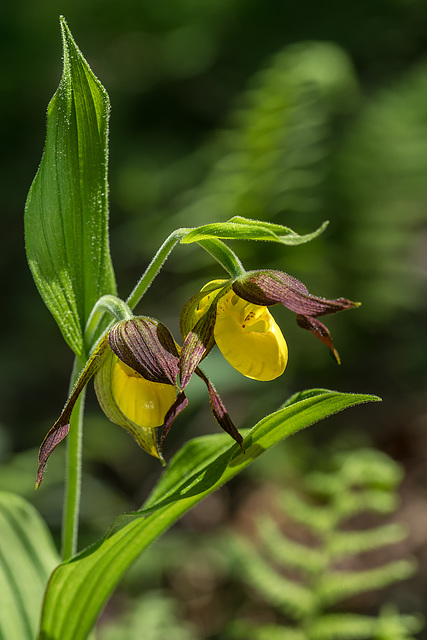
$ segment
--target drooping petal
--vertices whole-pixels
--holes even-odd
[[[162,449],[164,441],[174,421],[178,415],[188,404],[188,399],[182,391],[176,396],[176,398],[166,415],[162,427],[160,439],[160,450]]]
[[[282,271],[253,271],[243,278],[236,280],[233,284],[233,289],[239,296],[248,301],[260,305],[272,305],[280,302],[290,310],[297,314],[297,321],[299,326],[310,331],[326,345],[328,346],[339,364],[340,360],[328,329],[319,321],[315,318],[360,306],[360,303],[344,298],[328,299],[311,295],[303,283]]]
[[[69,429],[72,411],[77,400],[84,388],[91,378],[99,369],[106,359],[109,351],[108,337],[106,334],[100,341],[79,377],[66,403],[60,416],[48,433],[44,439],[40,448],[38,458],[38,470],[36,480],[36,489],[39,487],[43,479],[44,470],[49,457],[58,444],[67,436]]]
[[[68,435],[70,424],[70,420],[71,410],[69,415],[64,419],[67,424],[56,423],[48,433],[43,441],[39,451],[38,460],[38,469],[36,479],[35,487],[37,490],[43,480],[44,472],[49,456],[60,442]]]
[[[181,349],[180,360],[180,374],[181,388],[184,389],[187,385],[191,377],[201,360],[207,355],[214,345],[214,332],[216,317],[216,303],[213,303],[188,334]]]
[[[244,453],[243,438],[232,421],[218,393],[210,381],[199,367],[195,371],[198,376],[204,381],[208,389],[211,409],[214,416],[221,428],[233,438],[238,443]]]
[[[103,365],[96,374],[94,384],[98,401],[105,415],[114,423],[126,429],[134,438],[141,448],[151,455],[163,461],[159,446],[158,430],[152,424],[148,426],[139,424],[124,413],[122,408],[130,409],[133,418],[140,417],[142,413],[131,404],[139,402],[136,395],[140,389],[138,385],[132,386],[130,399],[123,399],[125,381],[119,372],[114,385],[114,374],[119,361],[116,355],[110,351]],[[171,390],[171,404],[174,400],[176,393],[174,387],[167,385],[158,385]],[[115,393],[123,398],[122,407],[116,400]],[[158,425],[162,425],[163,418]],[[152,385],[157,383],[147,382]],[[164,408],[166,413],[168,408]]]
[[[280,303],[297,314],[313,317],[317,317],[356,307],[361,304],[344,298],[340,298],[331,300],[311,295],[305,285],[292,276],[280,271],[269,270],[251,272],[243,278],[235,281],[232,286],[234,291],[242,298],[252,303],[265,306]]]
[[[286,342],[279,327],[266,307],[249,303],[231,291],[221,298],[217,306],[217,313],[214,334],[215,340],[223,356],[234,368],[247,377],[262,381],[269,381],[275,379],[283,373],[286,367],[288,358],[288,351]]]
[[[329,347],[330,350],[338,364],[342,363],[341,362],[338,352],[334,346],[333,341],[331,335],[329,331],[325,325],[315,318],[307,316],[301,315],[297,315],[297,321],[298,325],[302,328],[310,331],[320,339],[322,343]]]
[[[112,328],[109,334],[109,341],[111,349],[119,359],[146,379],[154,382],[168,384],[176,386],[179,367],[179,356],[175,342],[166,326],[154,319],[145,317],[136,317],[129,320],[119,323]]]

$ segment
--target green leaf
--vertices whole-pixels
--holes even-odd
[[[91,309],[101,295],[116,293],[115,279],[109,251],[108,218],[107,148],[109,101],[106,91],[92,72],[73,39],[64,19],[61,20],[64,62],[61,82],[48,107],[46,144],[41,164],[28,194],[25,213],[25,232],[27,257],[35,282],[44,301],[56,320],[67,343],[78,356],[84,355],[83,331]]]
[[[188,244],[214,238],[239,240],[251,240],[272,241],[287,245],[297,245],[309,242],[320,235],[324,231],[328,225],[328,221],[324,222],[318,229],[311,233],[303,235],[298,234],[289,228],[281,225],[244,218],[245,217],[236,216],[224,223],[214,223],[201,226],[194,229],[185,235],[181,241],[182,244]]]
[[[45,523],[33,506],[17,495],[6,492],[0,492],[0,590],[1,598],[0,639],[5,640],[34,640],[36,636],[44,592],[50,573],[60,561]]]
[[[225,435],[206,436],[190,441],[173,459],[143,508],[138,512],[120,517],[105,537],[72,559],[59,566],[52,575],[45,597],[39,640],[51,640],[56,637],[65,640],[84,640],[93,625],[100,610],[126,570],[145,548],[198,502],[236,475],[276,443],[319,420],[344,409],[361,403],[379,400],[376,396],[342,393],[330,391],[320,391],[315,395],[281,409],[263,419],[247,433],[244,440],[245,454]]]

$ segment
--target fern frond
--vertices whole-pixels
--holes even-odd
[[[411,559],[396,560],[383,564],[370,568],[363,556],[357,559],[360,570],[337,570],[336,561],[398,543],[406,537],[406,528],[400,523],[391,523],[369,527],[371,518],[366,519],[366,513],[389,514],[395,510],[398,500],[397,487],[402,477],[402,467],[383,453],[373,450],[364,449],[334,453],[329,471],[325,471],[325,460],[320,471],[312,471],[304,477],[303,486],[305,493],[302,497],[292,490],[286,489],[276,494],[278,504],[289,518],[299,525],[298,531],[302,533],[304,542],[290,539],[275,520],[268,515],[258,516],[255,521],[259,539],[268,555],[266,561],[246,538],[236,542],[241,576],[271,605],[289,616],[295,623],[296,629],[306,635],[307,640],[412,640],[410,634],[418,632],[422,625],[419,616],[403,616],[396,610],[383,610],[378,618],[348,613],[331,613],[331,608],[341,601],[366,592],[382,589],[410,577],[416,571],[416,562]],[[353,522],[347,522],[345,530],[341,525],[355,515],[362,515],[363,529],[352,529]],[[244,640],[274,640],[276,631],[272,627],[270,635],[253,636],[249,633]],[[285,578],[278,572],[280,568],[295,571],[301,581]],[[294,637],[288,628],[283,628],[283,635],[276,636],[287,640]],[[259,632],[267,628],[262,625]]]
[[[256,549],[244,537],[237,537],[230,540],[230,548],[236,564],[236,570],[239,576],[243,578],[245,582],[253,586],[256,591],[270,604],[294,620],[298,620],[311,614],[315,606],[314,597],[310,589],[291,579],[283,576],[260,557]]]
[[[227,629],[227,637],[231,639],[252,640],[309,640],[308,635],[300,629],[272,624],[257,625],[246,621],[235,621]]]
[[[388,545],[394,544],[403,540],[406,536],[406,528],[402,525],[397,523],[393,523],[362,531],[336,531],[330,538],[326,547],[327,554],[331,560],[336,560],[342,557],[369,551]]]
[[[307,632],[310,640],[370,640],[377,629],[378,623],[378,619],[373,617],[363,615],[342,613],[344,614],[326,614],[309,626]]]
[[[345,451],[334,454],[330,464],[331,470],[327,472],[323,471],[313,471],[307,475],[304,481],[304,486],[313,495],[320,495],[331,497],[351,488],[364,489],[377,489],[388,493],[394,492],[401,481],[403,476],[402,466],[381,451],[369,448],[361,448],[356,451]]]
[[[307,475],[304,480],[304,487],[311,495],[326,498],[330,498],[343,491],[343,483],[342,478],[337,475],[339,474],[328,473],[318,471],[312,472]]]
[[[424,626],[424,618],[420,615],[401,615],[394,604],[388,603],[382,607],[377,623],[377,628],[372,640],[388,640],[389,638],[393,640],[415,640],[411,636],[421,630]]]
[[[374,617],[355,614],[326,614],[307,628],[307,634],[310,640],[410,640],[409,634],[417,633],[423,628],[423,619],[419,616],[400,614],[394,606],[387,606],[382,609],[379,617]]]
[[[398,498],[396,494],[384,491],[380,489],[367,489],[359,492],[355,492],[345,491],[337,497],[332,506],[335,513],[336,522],[339,523],[359,513],[366,511],[386,515],[394,512],[398,505]]]
[[[335,523],[335,515],[331,513],[329,509],[317,504],[311,504],[305,500],[301,499],[298,495],[290,491],[282,491],[278,497],[279,503],[286,513],[290,515],[294,521],[307,527],[308,529],[316,534],[322,535],[331,530]]]
[[[347,206],[343,207],[347,235],[346,258],[351,280],[359,284],[360,289],[356,297],[369,305],[372,323],[380,329],[383,322],[389,322],[401,308],[415,309],[419,299],[419,293],[422,282],[408,270],[402,256],[407,255],[414,242],[414,235],[426,219],[427,186],[423,169],[427,151],[426,97],[427,93],[427,66],[425,62],[401,75],[397,83],[379,92],[361,112],[359,120],[354,122],[341,153],[335,157],[338,175],[333,176],[337,190],[341,191]],[[369,282],[361,283],[365,273],[370,273]]]
[[[394,583],[408,578],[415,572],[416,568],[415,562],[408,560],[400,560],[383,565],[374,569],[359,571],[335,571],[323,576],[317,587],[317,595],[323,606],[329,606],[338,602],[348,597],[364,592],[378,589],[386,587]]]
[[[360,448],[355,451],[349,451],[336,453],[332,463],[337,469],[337,475],[345,486],[372,488],[380,489],[384,491],[395,491],[403,478],[403,467],[397,462],[381,451],[371,448]]]
[[[265,516],[258,519],[257,526],[262,542],[272,558],[280,565],[286,567],[295,568],[309,574],[317,574],[324,567],[325,561],[325,556],[320,549],[312,548],[294,541],[285,536],[272,518]]]
[[[217,140],[216,151],[218,159],[200,188],[190,196],[192,203],[178,214],[179,221],[197,218],[199,224],[217,219],[220,214],[226,218],[236,215],[259,219],[272,219],[278,214],[291,211],[311,211],[321,205],[321,185],[325,176],[324,158],[329,152],[328,129],[334,112],[349,108],[356,91],[356,81],[349,59],[339,47],[321,42],[308,42],[288,47],[273,58],[267,67],[256,75],[238,107],[230,117],[232,129],[224,132]]]

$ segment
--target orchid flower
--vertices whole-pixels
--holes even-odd
[[[310,331],[328,347],[339,364],[340,359],[329,331],[318,317],[359,306],[356,302],[343,298],[331,300],[311,295],[300,281],[284,272],[273,270],[251,271],[233,280],[214,280],[206,285],[186,303],[181,314],[180,327],[184,341],[180,362],[182,380],[186,380],[202,360],[216,344],[225,358],[234,368],[247,377],[263,381],[273,380],[284,372],[288,359],[288,348],[282,333],[268,308],[276,304],[282,304],[296,314],[296,319],[299,326]]]
[[[59,418],[45,438],[40,449],[36,488],[40,485],[48,458],[54,449],[68,434],[72,410],[79,396],[90,379],[94,376],[95,391],[100,405],[106,416],[113,422],[125,428],[145,451],[163,461],[162,450],[163,442],[175,418],[188,404],[184,389],[189,380],[184,384],[179,380],[180,362],[179,348],[166,326],[152,318],[141,316],[119,322],[102,338],[76,383]],[[195,373],[205,382],[208,389],[212,413],[221,427],[241,445],[242,438],[230,418],[218,394],[212,384],[200,369],[194,368]]]

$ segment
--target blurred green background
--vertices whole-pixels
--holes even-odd
[[[43,150],[46,107],[62,75],[58,16],[62,13],[83,53],[111,96],[110,167],[111,249],[121,296],[126,297],[159,245],[173,229],[241,215],[286,224],[301,234],[315,229],[326,219],[331,223],[321,238],[299,248],[239,243],[232,244],[247,268],[277,267],[301,279],[313,294],[362,300],[362,308],[326,319],[344,363],[338,368],[318,341],[296,326],[293,315],[282,308],[274,312],[289,343],[290,361],[284,377],[268,385],[243,379],[213,352],[205,365],[237,425],[248,427],[299,389],[318,387],[379,394],[384,403],[359,408],[320,424],[288,443],[269,461],[279,477],[284,465],[307,466],[317,448],[338,434],[374,444],[403,464],[406,472],[402,500],[414,529],[411,552],[418,556],[422,567],[408,607],[421,611],[427,594],[427,522],[425,461],[427,450],[426,362],[427,194],[427,4],[422,0],[366,0],[353,3],[282,0],[165,0],[79,1],[19,0],[0,6],[0,107],[2,222],[0,261],[2,273],[2,325],[0,357],[0,487],[20,492],[35,503],[58,536],[62,490],[63,451],[54,452],[43,488],[34,496],[35,451],[65,402],[72,357],[37,293],[26,263],[23,234],[23,205]],[[83,543],[100,536],[116,513],[138,507],[160,473],[159,466],[136,448],[126,434],[103,418],[91,391],[88,401],[83,508]],[[184,302],[207,281],[224,275],[201,248],[178,246],[137,311],[163,320],[178,338],[179,311]],[[188,437],[216,431],[201,384],[190,387],[190,405],[167,438],[166,455],[170,456]],[[230,521],[240,494],[257,482],[256,470],[224,491],[211,517],[213,527]],[[203,517],[191,516],[188,527],[203,531]]]

